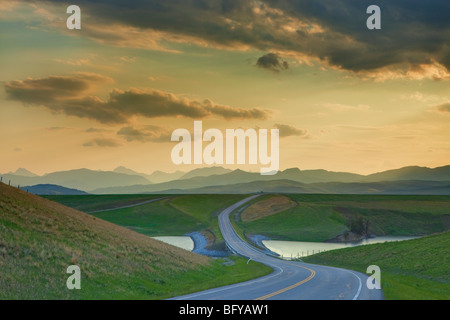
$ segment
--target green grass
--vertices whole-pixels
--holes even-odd
[[[290,198],[298,203],[297,207],[266,217],[248,222],[238,221],[237,225],[247,234],[261,234],[277,240],[306,241],[323,241],[331,239],[348,230],[352,222],[362,218],[369,221],[369,233],[381,236],[409,236],[426,235],[450,230],[450,196],[387,196],[365,195],[289,195]]]
[[[90,212],[113,209],[115,208],[127,206],[158,198],[165,197],[160,195],[71,195],[73,196],[65,195],[55,195],[51,196],[43,196],[43,197],[62,204],[69,207],[85,212]]]
[[[161,299],[248,280],[271,273],[272,269],[257,263],[246,264],[246,259],[232,256],[233,265],[229,265],[225,259],[213,259],[202,256],[165,244],[133,231],[71,209],[54,202],[0,184],[0,299]],[[66,287],[66,268],[74,263],[81,268],[81,290],[70,291]]]
[[[169,199],[163,200],[135,207],[121,209],[91,214],[94,216],[112,223],[126,227],[149,236],[180,236],[192,231],[206,228],[206,224],[192,216],[184,213],[171,206]]]
[[[187,272],[173,280],[170,287],[168,286],[160,288],[161,294],[155,298],[159,299],[163,299],[184,294],[187,292],[196,292],[222,286],[239,283],[266,275],[272,273],[273,269],[264,265],[252,261],[247,264],[248,259],[236,256],[231,256],[228,258],[223,258],[215,259],[210,266]]]
[[[450,299],[450,232],[443,233],[413,240],[370,245],[343,249],[326,252],[304,258],[304,262],[340,267],[359,271],[365,273],[369,265],[378,265],[381,270],[381,285],[386,299],[397,300],[403,300]]]
[[[164,196],[133,195],[117,196],[109,195],[105,196],[52,196],[48,198],[79,210],[92,211],[108,209],[113,209],[104,212],[92,213],[92,215],[102,219],[131,229],[149,236],[180,236],[190,232],[199,231],[207,229],[213,233],[217,241],[221,241],[222,237],[218,225],[217,215],[221,210],[246,197],[245,195],[194,195],[166,196],[170,198],[151,203],[129,208],[118,209],[114,210],[115,207],[126,206],[130,204],[142,202]]]
[[[239,227],[244,230],[246,234],[261,234],[273,239],[293,241],[323,241],[329,239],[346,230],[343,219],[333,211],[331,207],[327,206],[308,203],[299,203],[297,207],[289,209],[283,212],[246,223],[242,222],[237,223]]]

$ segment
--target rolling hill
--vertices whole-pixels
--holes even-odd
[[[190,179],[185,181],[179,181],[145,186],[141,185],[137,186],[100,189],[94,191],[94,193],[103,194],[137,194],[144,193],[167,194],[242,194],[263,192],[266,193],[311,193],[334,194],[391,194],[398,195],[402,194],[439,195],[450,195],[450,182],[446,181],[395,181],[373,182],[347,183],[334,182],[324,183],[315,183],[307,184],[290,180],[268,180],[270,181],[259,180],[248,182],[214,185],[212,181],[210,185],[197,187],[202,181]]]
[[[258,264],[246,265],[246,259],[234,258],[234,265],[226,265],[220,260],[213,260],[160,242],[143,235],[45,199],[5,185],[0,182],[0,300],[11,299],[29,300],[78,299],[159,299],[171,297],[176,295],[246,280],[269,273],[271,269]],[[72,265],[80,266],[81,273],[81,290],[68,290],[65,283],[70,275],[65,272]]]
[[[439,167],[434,169],[430,168],[414,166],[410,166],[394,170],[391,170],[369,175],[364,178],[364,181],[370,182],[379,181],[387,181],[410,180],[416,180],[439,181],[450,181],[450,166]]]
[[[88,193],[76,189],[72,189],[59,186],[57,185],[46,184],[42,185],[38,185],[34,186],[22,187],[21,189],[26,191],[32,194],[39,195],[87,195]]]

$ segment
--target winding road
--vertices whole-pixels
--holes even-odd
[[[219,288],[204,291],[174,298],[174,300],[264,300],[268,299],[289,300],[380,300],[384,298],[381,290],[369,290],[366,285],[368,275],[344,269],[314,265],[298,262],[281,260],[268,255],[244,241],[237,235],[230,222],[229,217],[230,213],[241,206],[259,196],[255,195],[239,202],[222,211],[219,217],[219,225],[225,241],[229,248],[235,253],[254,261],[262,263],[273,268],[274,272],[266,276],[245,282]]]

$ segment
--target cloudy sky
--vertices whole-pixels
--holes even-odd
[[[174,166],[170,156],[174,143],[170,141],[171,132],[179,128],[193,129],[194,120],[202,120],[204,129],[275,128],[280,130],[280,168],[323,169],[366,174],[411,165],[434,167],[450,164],[450,2],[446,0],[379,0],[375,1],[327,0],[153,0],[48,1],[3,0],[0,7],[0,130],[2,153],[0,172],[9,172],[24,167],[38,174],[80,168],[111,170],[119,166],[125,166],[140,172],[191,170],[196,166]],[[367,7],[376,3],[381,9],[381,30],[370,30],[366,27]],[[66,7],[76,3],[81,9],[81,30],[68,30]],[[260,166],[238,166],[242,169],[258,171]]]

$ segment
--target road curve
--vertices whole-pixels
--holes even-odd
[[[366,285],[368,275],[348,270],[283,260],[267,255],[262,251],[244,241],[237,235],[230,222],[229,216],[234,210],[257,197],[256,195],[239,202],[225,209],[219,216],[219,225],[225,241],[228,246],[234,253],[269,266],[273,268],[274,272],[266,276],[245,282],[177,297],[173,300],[266,300],[270,299],[285,300],[379,300],[384,298],[381,290],[369,290]]]

